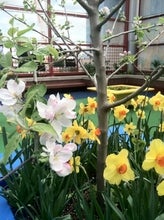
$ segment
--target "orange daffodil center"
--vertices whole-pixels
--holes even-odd
[[[156,160],[156,161],[159,166],[164,167],[164,155],[157,155]]]
[[[127,169],[127,165],[126,164],[122,164],[122,165],[118,167],[118,173],[122,174],[126,173]]]

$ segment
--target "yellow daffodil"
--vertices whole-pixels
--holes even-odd
[[[114,103],[116,100],[116,98],[114,94],[108,91],[107,94],[107,96],[109,103]]]
[[[159,123],[159,132],[164,132],[164,123],[163,121],[160,125]]]
[[[138,94],[137,99],[136,101],[137,105],[142,106],[146,106],[148,102],[149,98],[144,95],[139,95]]]
[[[133,123],[133,122],[128,123],[130,124],[125,124],[124,130],[128,135],[133,134],[133,133],[136,128],[136,127]]]
[[[143,119],[147,118],[146,117],[145,112],[146,111],[139,109],[138,110],[136,113],[137,117]]]
[[[80,115],[84,115],[88,113],[88,106],[83,103],[80,103],[79,113]]]
[[[77,157],[72,157],[70,160],[69,164],[71,165],[72,172],[75,171],[77,173],[79,173],[80,161],[80,156],[75,156]]]
[[[19,125],[17,125],[16,128],[17,134],[18,132],[21,136],[23,140],[25,138],[27,134],[27,130],[22,127]]]
[[[74,99],[72,95],[70,94],[64,94],[64,97],[68,99]]]
[[[164,196],[164,179],[157,187],[157,192],[159,196]]]
[[[81,144],[82,140],[86,139],[88,138],[87,131],[87,130],[83,128],[84,127],[78,125],[77,121],[74,121],[72,126],[71,126],[67,128],[66,129],[63,133],[62,136],[64,141],[66,141],[67,139],[67,143],[69,138],[69,141],[73,140],[75,143],[80,144]]]
[[[138,105],[135,99],[131,99],[131,102],[130,102],[134,109],[136,109]]]
[[[114,184],[118,185],[123,181],[128,182],[126,181],[134,180],[135,176],[133,171],[130,166],[128,158],[128,152],[126,149],[122,149],[119,153],[120,154],[111,154],[107,156],[106,161],[106,167],[104,170],[104,174],[103,172],[104,179],[106,179],[110,184]]]
[[[26,137],[28,130],[29,132],[28,126],[29,128],[37,122],[35,121],[34,120],[27,117],[25,119],[25,123],[23,128],[22,126],[18,124],[16,127],[16,131],[21,134],[22,139],[24,139]]]
[[[34,121],[34,120],[27,117],[26,116],[26,120],[29,127],[30,127],[36,123],[36,121]]]
[[[164,173],[164,142],[163,142],[159,139],[154,139],[151,143],[149,149],[149,150],[146,154],[144,162],[143,160],[142,168],[147,171],[153,168],[154,168],[157,173],[163,175]]]
[[[100,145],[100,141],[98,137],[99,135],[100,137],[101,132],[99,128],[96,128],[93,122],[89,120],[88,125],[88,131],[89,129],[88,137],[90,140],[97,141]]]
[[[88,113],[91,114],[95,114],[95,111],[97,107],[97,103],[95,99],[95,98],[88,97],[87,99],[88,103],[87,105],[88,107]]]
[[[156,111],[160,110],[158,111],[162,111],[164,108],[164,97],[159,91],[156,95],[149,99],[149,103],[152,105],[154,110]]]
[[[126,116],[126,114],[130,111],[123,105],[121,105],[114,108],[114,116],[119,120],[117,121],[122,121]]]

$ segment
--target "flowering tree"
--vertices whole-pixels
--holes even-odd
[[[77,145],[82,143],[80,139],[89,139],[98,142],[97,155],[96,184],[98,192],[103,192],[105,184],[105,180],[112,184],[119,184],[121,180],[125,181],[134,180],[134,174],[128,161],[128,154],[127,150],[121,150],[118,155],[112,154],[107,157],[108,145],[108,131],[109,127],[108,120],[109,113],[114,109],[114,115],[120,123],[126,116],[129,111],[123,104],[139,94],[149,86],[150,82],[158,78],[163,72],[163,66],[160,66],[147,77],[144,83],[137,91],[123,99],[113,102],[112,97],[107,94],[107,86],[110,82],[110,78],[120,70],[126,64],[135,62],[137,55],[141,52],[164,32],[160,31],[157,36],[143,47],[144,35],[144,31],[163,25],[163,20],[155,25],[142,26],[141,18],[134,18],[134,29],[126,32],[122,32],[116,35],[110,32],[104,40],[100,31],[115,12],[116,14],[127,0],[121,0],[114,8],[110,10],[106,7],[101,8],[101,4],[105,2],[104,0],[77,0],[76,2],[80,4],[86,11],[89,17],[91,42],[92,47],[89,51],[93,53],[93,59],[95,67],[95,73],[92,77],[82,63],[78,60],[95,86],[97,91],[97,103],[93,100],[88,99],[88,103],[87,107],[81,104],[79,113],[94,112],[97,107],[98,129],[91,122],[87,122],[88,130],[84,129],[86,122],[79,126],[76,120],[75,108],[76,104],[74,100],[66,96],[61,99],[59,95],[51,95],[46,102],[43,98],[46,91],[44,85],[37,85],[26,94],[26,101],[23,105],[22,94],[25,88],[25,84],[21,81],[10,80],[7,84],[7,88],[0,89],[0,99],[3,105],[1,109],[4,113],[18,124],[17,130],[23,135],[30,130],[40,133],[40,143],[44,146],[43,150],[42,159],[43,160],[48,158],[51,168],[60,176],[66,176],[71,173],[73,169],[78,167],[73,167],[73,153],[78,149]],[[51,55],[55,60],[59,59],[57,50],[53,47],[53,43],[41,49],[38,48],[36,39],[29,40],[23,35],[30,30],[36,30],[33,25],[29,26],[24,30],[19,30],[13,26],[15,19],[27,24],[23,18],[21,19],[15,17],[10,20],[11,27],[8,33],[8,39],[3,36],[0,39],[7,48],[16,48],[19,55],[27,50],[31,50],[36,56],[38,60],[42,63],[45,55]],[[109,76],[106,73],[105,58],[103,46],[104,42],[110,42],[111,39],[125,34],[135,32],[137,39],[137,43],[140,48],[137,54],[123,53],[119,68]],[[63,42],[67,49],[68,54],[73,54],[77,60],[76,52],[80,53],[83,49],[68,38],[60,34],[53,22],[54,17],[50,16],[53,11],[53,7],[49,7],[49,15],[43,7],[40,0],[37,1],[44,13],[45,18],[42,18],[46,24],[49,24],[55,35]],[[6,78],[13,73],[32,71],[37,71],[37,63],[32,59],[26,63],[21,67],[13,68],[11,64],[12,58],[11,53],[7,53],[1,59],[1,63],[4,68],[2,71],[1,86],[5,83]],[[159,165],[163,164],[163,158],[151,152],[147,154],[143,167],[146,171],[154,167],[159,172]],[[35,7],[35,1],[24,1],[25,8],[29,9],[35,13],[38,13]],[[132,130],[135,130],[135,126],[131,123],[127,124],[125,129],[127,133],[131,134]],[[4,161],[6,161],[13,150],[10,146],[5,156]],[[144,118],[143,110],[139,109],[138,114],[140,117]],[[147,158],[153,154],[153,160],[149,165]],[[70,41],[75,47],[73,50],[69,46]],[[159,103],[163,103],[159,93]],[[18,42],[24,42],[24,45],[18,45]],[[59,144],[64,140],[66,145]],[[66,128],[61,137],[63,127]],[[77,164],[81,163],[77,157]],[[63,7],[65,1],[61,1]],[[136,104],[142,103],[143,99],[139,102]],[[74,143],[67,143],[73,140]],[[113,167],[120,167],[117,170]],[[151,103],[155,103],[152,98]],[[73,119],[73,125],[70,124]],[[116,166],[112,167],[113,163]]]

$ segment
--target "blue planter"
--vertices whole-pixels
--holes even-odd
[[[0,197],[0,220],[14,220],[15,219],[9,205],[8,204],[6,200],[6,199],[1,196]]]

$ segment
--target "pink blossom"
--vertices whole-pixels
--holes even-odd
[[[61,134],[62,128],[63,127],[67,127],[71,125],[72,123],[72,121],[70,121],[76,117],[76,114],[74,110],[76,104],[75,100],[66,98],[65,97],[61,99],[60,98],[59,94],[56,95],[58,96],[52,95],[50,95],[46,105],[43,103],[38,101],[37,103],[37,107],[40,117],[41,117],[48,120],[51,124],[59,136],[60,132]]]
[[[70,143],[63,146],[60,144],[58,144],[50,142],[46,142],[46,147],[42,149],[48,154],[49,158],[49,161],[51,169],[55,171],[59,176],[65,176],[69,175],[72,171],[71,166],[69,163],[69,161],[73,155],[73,153],[76,149],[77,151],[77,145],[73,143]]]

